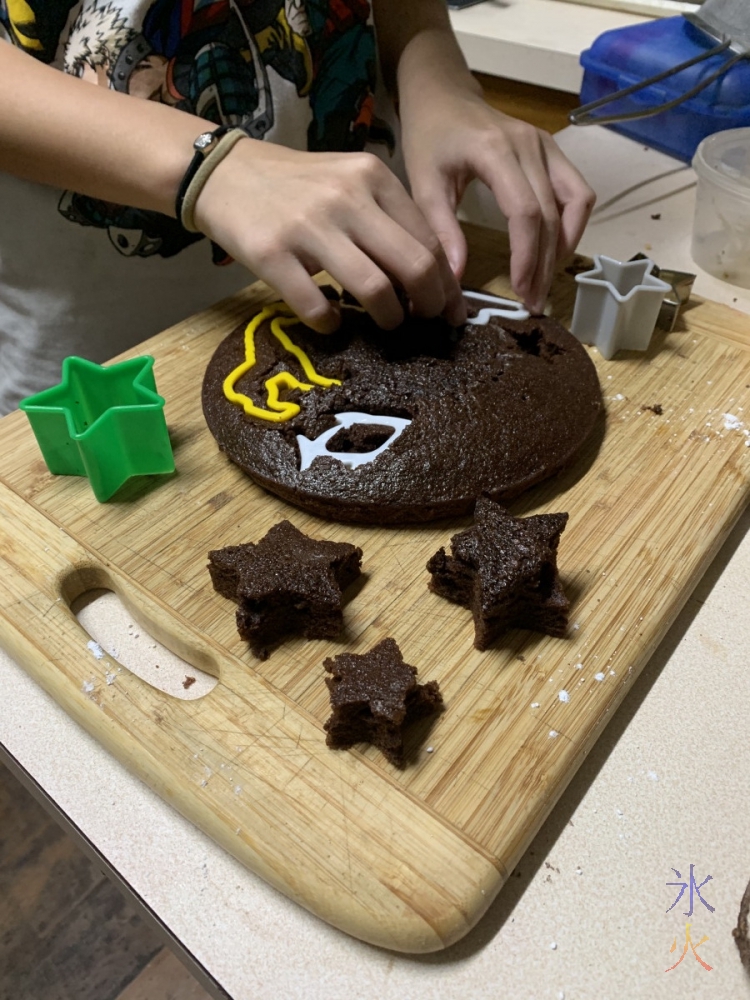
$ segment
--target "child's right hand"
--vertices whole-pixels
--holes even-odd
[[[465,321],[466,312],[460,286],[448,263],[442,244],[400,182],[377,157],[367,153],[304,153],[264,141],[242,139],[214,170],[198,197],[195,210],[196,225],[229,254],[275,288],[296,313],[311,327],[322,333],[332,332],[339,323],[338,309],[323,294],[310,276],[323,268],[358,299],[381,327],[391,330],[403,320],[403,313],[394,285],[405,290],[415,314],[425,316],[443,315],[455,326]]]

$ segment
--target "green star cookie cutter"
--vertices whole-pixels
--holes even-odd
[[[88,477],[96,499],[104,503],[131,477],[175,472],[175,465],[164,413],[164,398],[157,394],[153,371],[154,359],[150,356],[142,356],[105,367],[75,356],[68,356],[63,360],[61,383],[22,400],[18,406],[26,413],[50,473]]]

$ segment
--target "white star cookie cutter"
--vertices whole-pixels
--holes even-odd
[[[650,259],[622,262],[603,255],[594,255],[595,266],[592,270],[578,274],[575,279],[578,284],[571,331],[582,343],[596,346],[603,358],[609,361],[619,349],[646,351],[649,345],[664,297],[672,291],[671,286],[651,273],[655,265]]]
[[[346,412],[333,415],[336,423],[312,440],[298,433],[297,440],[300,453],[300,472],[307,470],[316,457],[324,456],[338,460],[348,467],[353,468],[372,462],[383,452],[392,445],[401,434],[411,423],[410,419],[387,416],[377,416],[359,412]],[[358,424],[382,426],[393,431],[382,444],[369,452],[335,452],[327,450],[327,442],[343,428],[349,428]]]

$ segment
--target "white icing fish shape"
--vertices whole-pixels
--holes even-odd
[[[519,302],[505,298],[471,291],[464,291],[462,295],[466,298],[494,304],[495,308],[482,308],[477,316],[467,321],[469,325],[487,325],[490,319],[494,317],[506,319],[525,320],[529,318],[530,314]]]
[[[361,465],[370,463],[391,446],[412,421],[408,419],[389,416],[376,416],[359,412],[345,412],[334,415],[335,425],[324,432],[314,439],[298,434],[297,438],[300,454],[300,472],[309,468],[316,457],[325,456],[336,459],[349,468],[355,468]],[[333,452],[326,449],[326,443],[343,428],[349,428],[357,424],[377,425],[390,428],[394,431],[385,442],[371,451],[362,453],[352,452]]]

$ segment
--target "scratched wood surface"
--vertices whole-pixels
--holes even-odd
[[[677,332],[657,333],[648,355],[632,353],[604,363],[594,350],[607,408],[606,426],[572,469],[514,502],[514,513],[567,510],[571,519],[561,541],[559,563],[572,603],[571,627],[565,640],[512,631],[485,654],[473,650],[470,614],[428,592],[425,562],[467,519],[399,529],[338,525],[305,514],[262,492],[219,453],[203,421],[199,399],[203,369],[218,342],[270,295],[262,285],[158,335],[134,353],[151,353],[175,447],[176,475],[128,486],[110,504],[98,505],[84,480],[48,475],[23,414],[13,413],[0,422],[0,641],[76,720],[179,810],[251,868],[303,905],[353,935],[389,948],[414,952],[440,949],[462,936],[480,918],[686,599],[748,500],[750,453],[743,415],[750,414],[750,318],[711,302],[694,302]],[[205,566],[210,548],[256,539],[283,516],[313,536],[354,542],[363,548],[365,580],[345,606],[346,631],[337,642],[288,640],[263,664],[252,658],[234,628],[234,606],[213,592]],[[397,772],[372,747],[337,753],[326,749],[322,726],[328,714],[322,659],[342,650],[365,651],[384,636],[393,636],[423,680],[438,679],[448,708],[436,722],[422,724],[411,734],[409,767]],[[221,678],[213,692],[192,702],[171,698],[125,670],[108,686],[113,660],[93,658],[69,603],[94,586],[116,590],[141,625],[195,665]],[[468,284],[507,293],[507,244],[502,235],[471,227]],[[576,286],[570,273],[559,274],[552,298],[555,315],[569,321]]]

